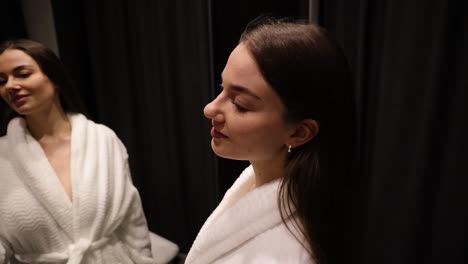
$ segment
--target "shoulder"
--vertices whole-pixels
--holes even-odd
[[[124,152],[126,157],[127,155],[127,150],[124,144],[120,138],[113,129],[103,124],[97,123],[92,122],[94,121],[89,121],[94,123],[96,128],[108,143],[114,147],[117,147],[123,154]]]
[[[114,130],[103,124],[97,123],[96,122],[96,126],[106,139],[108,142],[114,146],[118,147],[121,151],[126,153],[127,152],[126,148],[124,144],[120,138],[116,133]]]
[[[117,138],[116,134],[111,128],[104,124],[96,122],[81,114],[73,114],[69,116],[74,120],[71,122],[84,122],[88,125],[87,126],[91,127],[100,133],[102,133],[110,137],[114,137]]]
[[[304,246],[306,241],[299,241],[291,232],[286,226],[286,225],[282,223],[262,234],[258,236],[259,243],[266,245],[265,251],[277,258],[282,259],[284,258],[285,263],[293,262],[291,260],[297,260],[297,263],[312,263],[306,260],[311,260],[308,250]]]
[[[236,262],[243,263],[267,263],[271,264],[282,263],[304,263],[313,264],[315,263],[309,253],[304,247],[291,233],[284,224],[280,224],[257,236],[250,240],[228,255],[226,257],[233,260],[232,264]],[[228,259],[227,263],[232,263]]]
[[[72,114],[68,114],[71,121],[73,125],[79,129],[82,127],[85,127],[109,139],[116,140],[120,140],[116,133],[111,128],[106,125],[92,120],[82,114],[74,113],[70,113]]]
[[[92,121],[95,125],[96,129],[110,140],[115,141],[121,142],[120,138],[118,136],[113,129],[103,124],[99,123],[95,123]]]
[[[83,135],[79,135],[81,138],[85,133],[87,136],[94,135],[100,144],[104,144],[110,147],[116,147],[126,155],[126,149],[120,138],[117,135],[111,128],[103,124],[94,121],[81,114],[69,114],[72,123],[72,127],[76,127],[77,131],[83,131]]]

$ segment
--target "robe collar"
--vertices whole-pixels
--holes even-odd
[[[24,118],[16,117],[10,121],[7,131],[7,137],[8,145],[11,151],[12,159],[19,172],[19,176],[24,183],[43,206],[62,228],[69,238],[73,239],[74,230],[73,225],[73,205],[66,193],[59,179],[48,160],[42,148],[39,143],[30,133]],[[86,118],[78,113],[74,115],[69,115],[71,126],[70,173],[73,195],[72,200],[75,200],[77,190],[75,182],[76,166],[72,157],[78,154],[74,141],[83,132],[80,124],[85,123]]]
[[[249,190],[255,180],[255,175],[252,166],[248,166],[243,172],[233,185],[227,192],[222,201],[205,223],[201,229],[187,257],[187,263],[210,263],[256,236],[282,223],[278,205],[278,190],[280,183],[280,179],[275,180],[253,189]]]

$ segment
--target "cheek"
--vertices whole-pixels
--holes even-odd
[[[37,89],[34,89],[30,91],[40,98],[44,98],[44,99],[48,98],[52,98],[55,97],[56,91],[55,87],[49,82],[44,81],[44,82],[37,86]]]
[[[231,128],[234,133],[236,137],[239,141],[245,142],[251,145],[266,144],[276,145],[277,144],[281,144],[284,139],[285,129],[279,121],[275,120],[268,120],[264,118],[257,118],[259,119],[250,120]]]
[[[0,89],[0,96],[5,103],[8,103],[9,100],[8,99],[7,93],[5,91],[1,91]]]
[[[262,127],[262,125],[255,122],[245,122],[237,124],[230,127],[230,130],[237,135],[242,136],[253,134],[253,132],[257,130]]]

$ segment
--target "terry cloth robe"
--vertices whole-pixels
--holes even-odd
[[[210,263],[237,264],[263,264],[314,263],[308,252],[289,231],[281,219],[277,202],[280,179],[265,184],[250,190],[255,182],[255,176],[252,166],[248,166],[225,195],[222,201],[207,220],[199,232],[186,258],[186,264],[206,264]],[[290,221],[288,225],[294,230]],[[299,237],[298,232],[294,233]]]
[[[27,130],[25,120],[18,117],[9,122],[6,136],[0,138],[0,263],[55,263],[82,264],[153,263],[150,248],[149,232],[138,192],[131,182],[126,149],[112,130],[103,125],[96,124],[80,114],[70,114],[71,130],[70,170],[72,190],[71,202],[40,145]]]

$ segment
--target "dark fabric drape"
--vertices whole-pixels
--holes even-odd
[[[6,1],[3,3],[2,1],[2,8],[5,12],[0,16],[0,21],[3,26],[0,29],[0,42],[12,38],[23,38],[27,36],[23,15],[21,4],[19,1]]]
[[[21,2],[17,1],[5,1],[2,5],[2,10],[6,10],[0,16],[0,25],[2,25],[0,28],[0,42],[10,39],[17,38],[26,38],[27,36],[26,30],[24,22],[23,13],[21,6]],[[0,136],[6,134],[6,127],[7,125],[4,119],[7,108],[8,107],[4,101],[0,97]]]
[[[139,1],[90,1],[75,3],[55,1],[53,5],[61,54],[64,60],[86,76],[79,76],[83,93],[95,119],[111,127],[120,137],[128,149],[134,182],[141,194],[146,215],[151,230],[177,243],[183,252],[187,251],[201,226],[217,203],[214,158],[210,147],[209,122],[203,115],[203,106],[211,99],[212,89],[209,41],[208,6],[204,1],[184,1],[180,0],[162,1],[143,0]]]
[[[468,263],[468,193],[465,189],[468,184],[467,154],[468,138],[467,104],[468,100],[468,30],[468,10],[466,1],[366,1],[328,0],[321,2],[321,23],[335,34],[343,45],[355,73],[357,102],[359,108],[360,154],[362,173],[367,179],[367,211],[362,232],[364,239],[360,250],[361,258],[357,263],[400,263]]]
[[[2,6],[3,13],[0,17],[0,21],[2,25],[0,28],[0,42],[12,38],[22,38],[27,37],[27,35],[23,15],[23,13],[20,1],[3,1]]]

